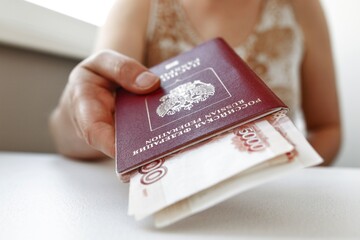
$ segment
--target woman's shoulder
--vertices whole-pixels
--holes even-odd
[[[309,24],[318,18],[323,16],[323,11],[320,0],[289,0],[290,5],[291,4],[298,19],[302,24]]]
[[[147,30],[149,12],[151,1],[137,0],[116,0],[113,5],[104,24],[101,29],[97,43],[97,49],[109,48],[117,51],[141,61],[143,53],[143,46],[146,35],[146,28]]]
[[[321,4],[321,0],[290,0],[293,7],[295,15],[302,28],[304,33],[310,35],[326,34],[327,28],[327,23],[324,11]]]
[[[131,18],[135,18],[139,20],[140,20],[147,16],[149,11],[150,7],[152,1],[136,0],[116,0],[114,3],[112,8],[110,12],[110,17],[112,13],[116,13],[114,15],[118,14],[124,16],[130,17]]]

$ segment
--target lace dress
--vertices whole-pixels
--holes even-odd
[[[303,55],[303,39],[301,30],[296,20],[291,4],[285,0],[263,0],[261,14],[257,23],[251,34],[247,38],[243,44],[234,48],[235,50],[275,93],[281,99],[289,106],[290,110],[289,115],[302,130],[304,129],[304,123],[301,108],[301,76],[300,72]],[[161,62],[182,52],[188,50],[201,43],[201,39],[192,26],[184,10],[177,0],[154,0],[152,5],[149,22],[147,37],[145,63],[149,67]]]

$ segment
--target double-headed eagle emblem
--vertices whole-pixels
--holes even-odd
[[[156,111],[159,116],[163,117],[166,115],[172,115],[183,110],[189,110],[197,103],[207,100],[211,96],[215,94],[215,88],[212,84],[208,83],[204,83],[199,80],[195,80],[194,82],[188,82],[178,86],[170,91],[169,94],[165,95],[158,100],[162,102],[158,107]]]

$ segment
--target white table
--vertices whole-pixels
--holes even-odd
[[[122,183],[116,178],[113,161],[91,162],[81,162],[66,159],[57,155],[45,154],[15,153],[0,152],[0,239],[57,239],[76,240],[102,239],[106,240],[119,239],[227,239],[360,239],[360,169],[332,168],[315,168],[302,170],[293,175],[272,182],[246,192],[201,213],[186,219],[170,227],[160,230],[154,228],[150,219],[138,223],[126,215],[127,207],[128,185]]]

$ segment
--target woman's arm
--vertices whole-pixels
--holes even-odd
[[[105,24],[101,27],[95,47],[95,52],[105,49],[111,49],[130,57],[142,63],[145,51],[146,35],[151,1],[135,0],[117,0],[110,11]]]
[[[318,0],[293,0],[296,13],[303,30],[305,43],[305,51],[304,60],[302,66],[302,102],[308,133],[308,139],[312,145],[324,159],[324,167],[332,164],[339,151],[341,143],[341,127],[340,114],[335,75],[331,46],[327,24],[321,4]]]
[[[113,114],[115,106],[114,101],[114,91],[119,86],[138,94],[148,93],[159,87],[159,81],[157,77],[149,72],[139,63],[143,58],[148,10],[148,1],[136,0],[118,0],[114,6],[101,32],[97,43],[96,52],[76,66],[69,76],[69,80],[58,105],[51,115],[49,124],[56,147],[60,153],[69,157],[86,159],[107,156],[114,157],[114,123]]]

